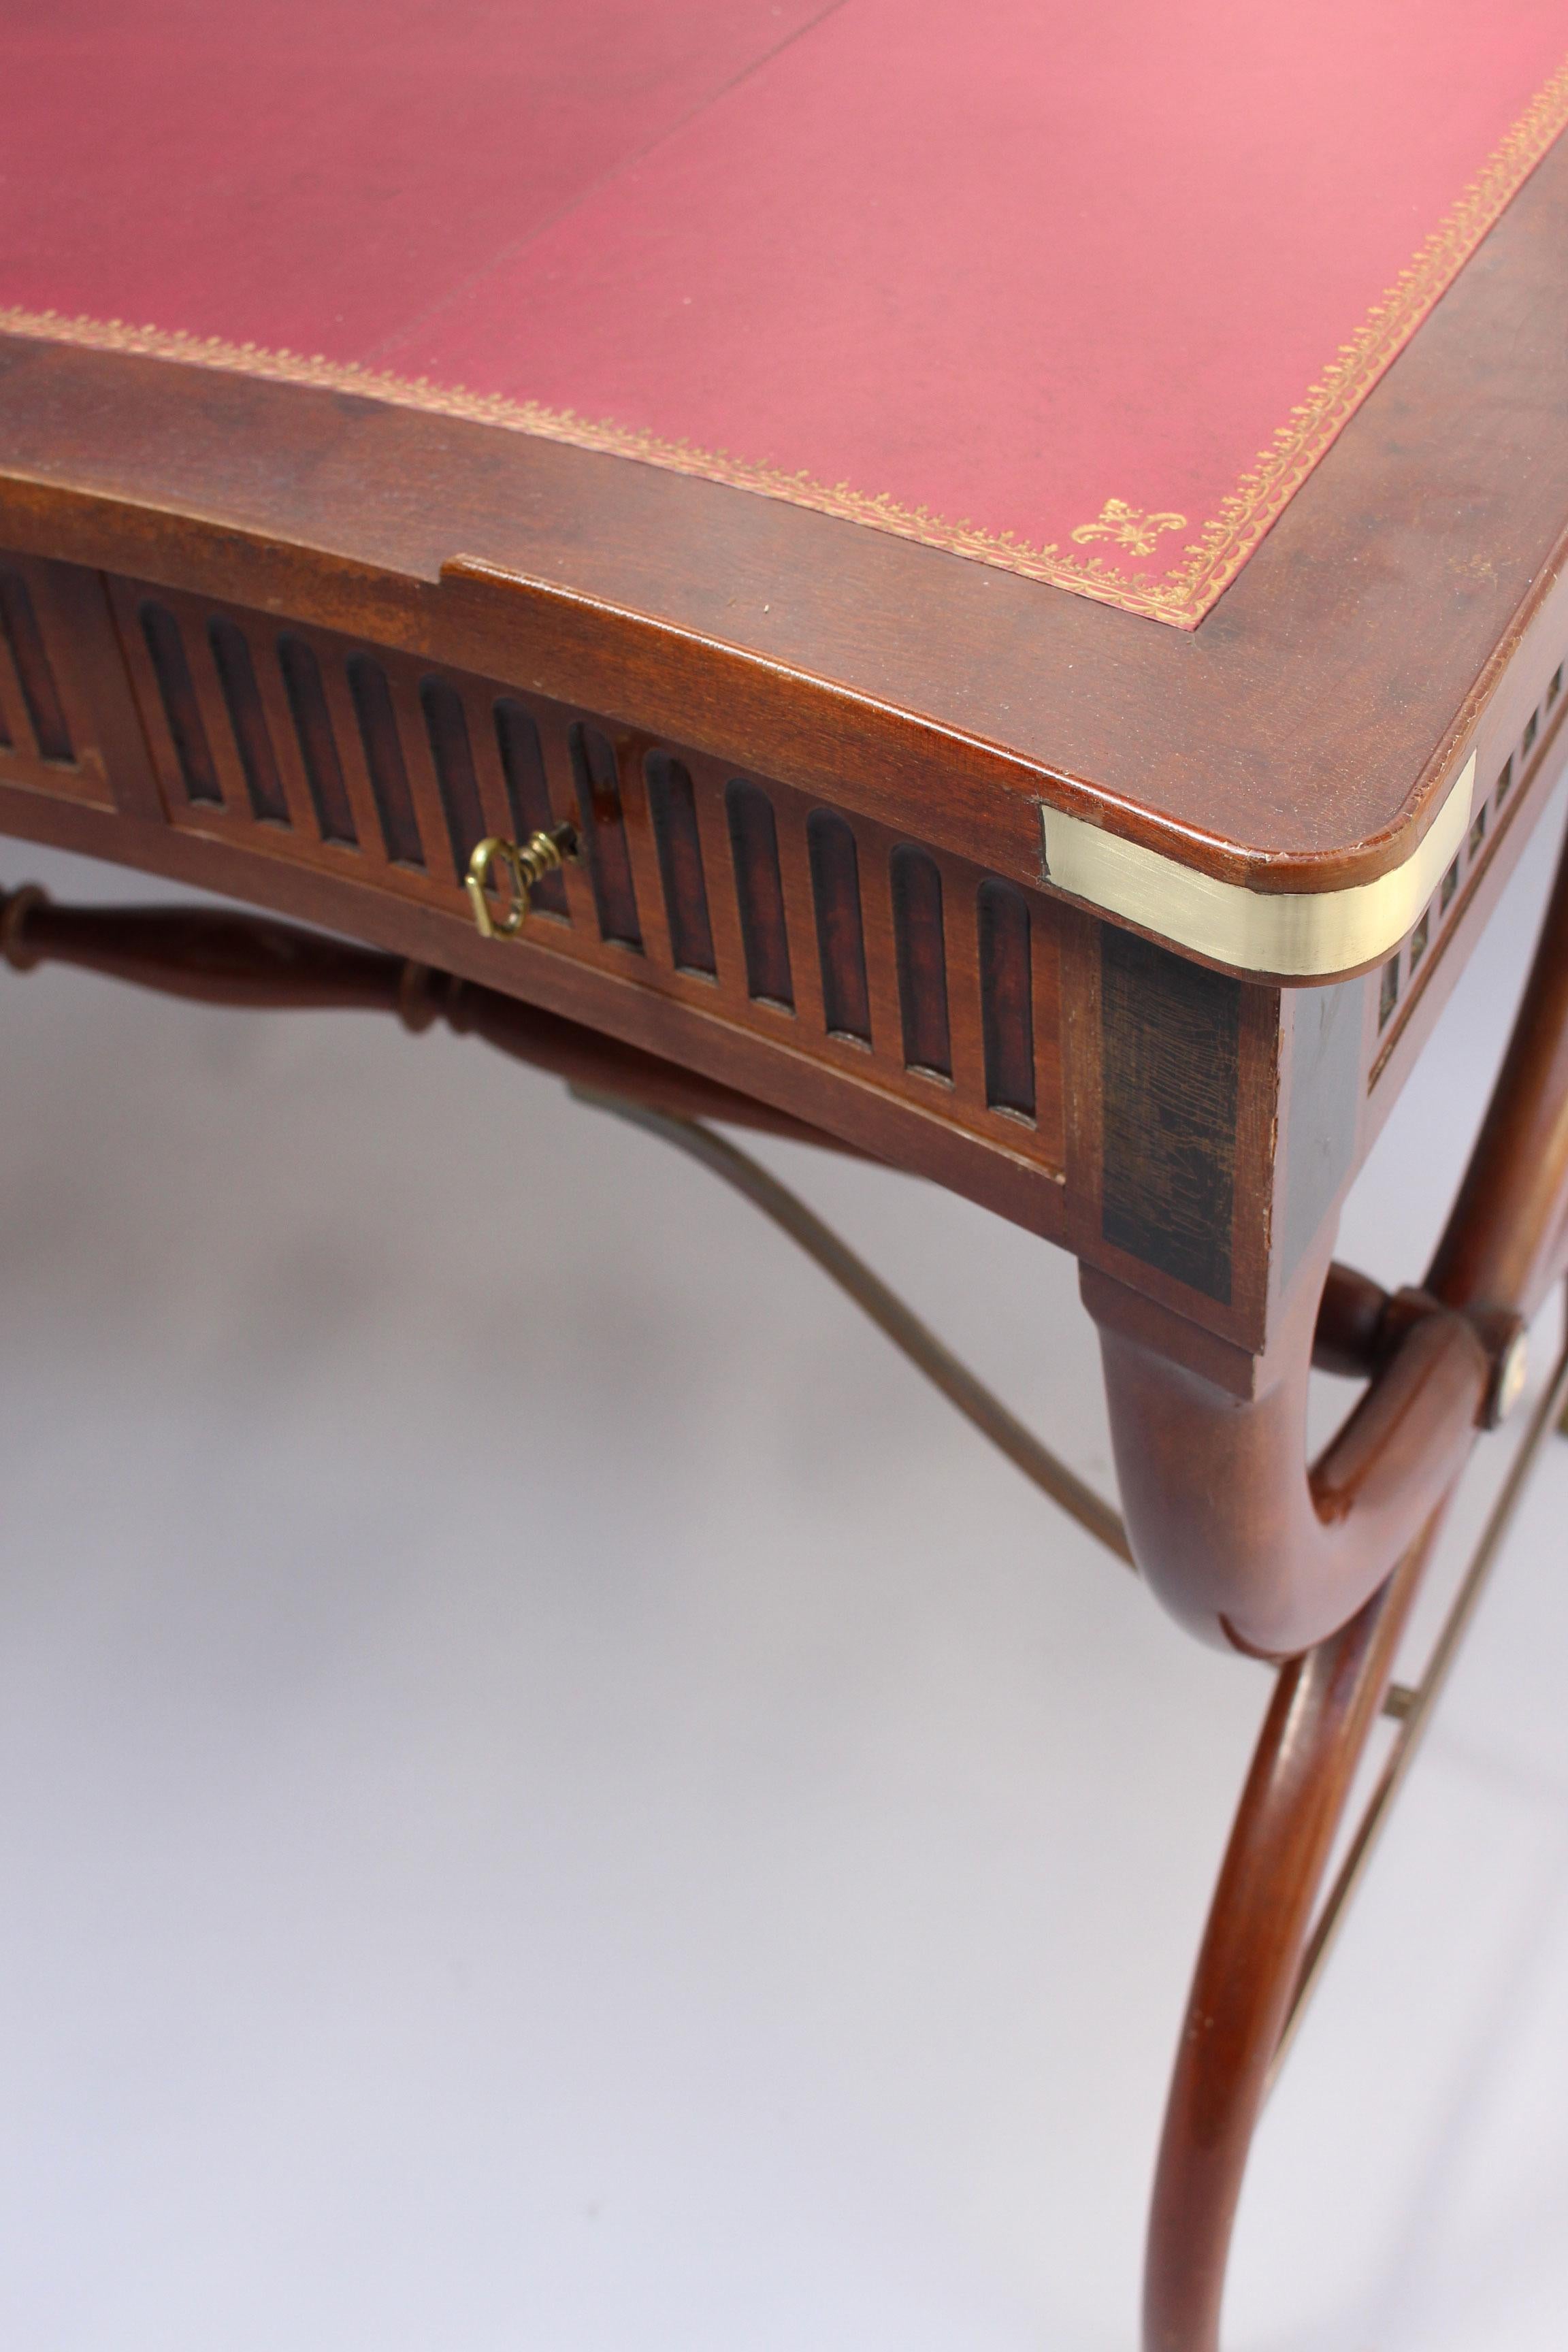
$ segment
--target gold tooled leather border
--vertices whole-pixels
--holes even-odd
[[[952,552],[1184,629],[1197,626],[1568,122],[1568,65],[1566,61],[1526,110],[1405,268],[1297,407],[1173,569],[1152,580],[1131,577],[1099,557],[1079,558],[1052,542],[1037,547],[1011,533],[998,534],[840,484],[832,486],[610,422],[594,422],[564,411],[341,362],[153,327],[0,306],[0,332],[169,360],[272,380],[339,390],[533,435],[599,453],[623,457],[793,503]]]

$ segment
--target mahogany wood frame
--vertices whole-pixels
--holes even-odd
[[[1145,2352],[1217,2352],[1227,2252],[1250,2145],[1269,2084],[1331,1936],[1472,1612],[1537,1447],[1568,1402],[1568,1344],[1419,1690],[1398,1694],[1403,1738],[1314,1934],[1313,1907],[1353,1776],[1379,1711],[1390,1708],[1393,1658],[1465,1448],[1422,1459],[1419,1435],[1431,1436],[1433,1366],[1453,1377],[1463,1416],[1450,1433],[1465,1435],[1488,1370],[1469,1323],[1441,1303],[1473,1292],[1532,1304],[1568,1261],[1568,847],[1495,1095],[1425,1290],[1393,1297],[1342,1266],[1328,1268],[1310,1349],[1321,1369],[1372,1380],[1366,1397],[1315,1475],[1309,1510],[1372,1531],[1371,1549],[1414,1517],[1417,1532],[1394,1570],[1342,1630],[1285,1664],[1277,1682],[1214,1901],[1181,2039],[1157,2169],[1145,2284]],[[1123,1560],[1131,1559],[1121,1523],[1002,1408],[777,1181],[696,1122],[708,1118],[831,1146],[832,1139],[700,1077],[510,999],[406,961],[252,918],[196,910],[59,908],[30,887],[0,898],[0,953],[17,971],[55,960],[202,1001],[265,1009],[325,1007],[392,1011],[415,1033],[440,1017],[683,1142],[789,1231],[1010,1458]],[[1213,1460],[1214,1442],[1190,1396],[1147,1412],[1143,1436]],[[1239,1478],[1244,1514],[1276,1503],[1266,1480]],[[1159,1381],[1191,1379],[1127,1342]],[[1270,1551],[1243,1528],[1239,1563]],[[1219,1408],[1245,1430],[1250,1408],[1229,1399]],[[1111,1380],[1125,1371],[1108,1336]]]
[[[1228,2229],[1264,2077],[1342,1793],[1377,1707],[1427,1537],[1478,1428],[1498,1417],[1518,1335],[1568,1257],[1568,879],[1562,877],[1494,1103],[1426,1286],[1394,1300],[1328,1267],[1337,1209],[1568,753],[1567,149],[1549,156],[1201,628],[1185,635],[912,543],[711,484],[360,397],[20,338],[0,338],[0,568],[43,618],[44,688],[14,613],[0,656],[0,829],[202,885],[363,943],[337,949],[242,919],[74,917],[13,896],[3,913],[12,961],[55,953],[226,1002],[393,1005],[416,1025],[438,1012],[569,1077],[680,1118],[710,1117],[805,1135],[931,1175],[1074,1251],[1101,1339],[1129,1537],[1146,1580],[1196,1632],[1286,1664],[1219,1894],[1194,2001],[1231,2023],[1178,2065],[1152,2231],[1147,2328],[1150,2352],[1214,2352]],[[524,701],[562,761],[598,729],[620,778],[630,871],[653,928],[640,968],[593,939],[588,877],[568,877],[566,932],[516,948],[473,934],[456,877],[353,864],[270,821],[237,742],[212,794],[187,790],[142,623],[149,598],[195,629],[290,630],[316,657],[368,647],[397,696],[504,694]],[[844,817],[880,860],[917,854],[949,894],[1012,890],[1034,924],[1032,1110],[990,1100],[978,999],[950,990],[951,1069],[871,1060],[832,1027],[803,948],[812,884],[801,829],[816,808]],[[1212,969],[1055,893],[1042,864],[1041,810],[1063,809],[1215,877],[1266,892],[1342,888],[1404,860],[1467,751],[1477,755],[1479,820],[1440,896],[1383,971],[1316,991]],[[776,891],[800,1003],[724,979],[752,959],[743,912],[716,899],[717,992],[681,965],[664,919],[644,803],[649,757],[686,762],[708,853],[731,780],[766,794],[778,821]],[[1313,1352],[1370,1385],[1320,1463],[1304,1460],[1304,1389]],[[868,916],[869,1026],[896,1032],[904,966]],[[427,833],[443,820],[431,776],[408,782]],[[252,688],[282,725],[272,673]]]

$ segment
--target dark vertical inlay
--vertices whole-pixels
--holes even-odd
[[[616,757],[614,746],[601,730],[579,722],[571,729],[570,744],[583,834],[602,938],[641,950],[642,938],[624,824]]]
[[[750,997],[794,1011],[793,984],[774,813],[769,797],[758,784],[734,778],[726,785],[725,799]]]
[[[0,573],[0,614],[39,754],[48,760],[72,763],[75,755],[58,688],[26,580],[18,573],[5,571]]]
[[[466,880],[470,857],[487,832],[466,714],[460,695],[447,681],[428,676],[420,682],[419,696],[435,768],[457,878]]]
[[[211,619],[207,632],[253,814],[260,821],[289,826],[289,817],[247,642],[238,625],[225,617]]]
[[[1231,1248],[1239,1086],[1242,984],[1109,925],[1101,929],[1101,1033],[1103,1107],[1102,1234],[1109,1242],[1215,1300],[1227,1304],[1231,1295]]]
[[[989,1107],[1034,1119],[1036,1110],[1030,922],[1028,905],[1017,888],[994,877],[982,881],[977,893],[978,950],[986,1099]]]
[[[357,835],[318,662],[312,647],[303,640],[287,633],[279,638],[277,649],[281,674],[321,840],[357,847]]]
[[[370,656],[362,653],[349,656],[347,672],[373,793],[387,856],[392,862],[423,868],[425,860],[390,689],[384,670]]]
[[[139,607],[141,623],[188,801],[221,804],[223,798],[177,621],[167,608],[149,599]]]
[[[941,875],[934,859],[924,850],[907,844],[894,849],[890,862],[891,896],[905,1062],[908,1068],[951,1080],[952,1067]]]
[[[857,842],[849,823],[835,812],[817,808],[807,820],[807,845],[819,953],[826,1030],[870,1045],[871,1029]]]
[[[513,698],[505,697],[496,699],[493,715],[510,813],[515,836],[524,842],[536,831],[549,831],[554,825],[538,730],[529,710]],[[552,870],[534,885],[531,895],[532,906],[566,917],[569,911],[563,879],[558,870]]]
[[[685,765],[667,753],[656,751],[647,755],[645,772],[675,966],[714,977],[716,965],[692,780]]]

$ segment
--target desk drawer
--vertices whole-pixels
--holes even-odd
[[[500,938],[484,950],[490,982],[525,996],[539,956],[599,970],[904,1101],[1055,1174],[1062,1165],[1058,912],[1045,897],[762,777],[525,690],[323,630],[120,578],[108,584],[168,824],[180,832],[373,887],[398,902],[468,920],[464,879],[476,844],[569,822],[584,847],[580,860],[539,885],[523,944]]]

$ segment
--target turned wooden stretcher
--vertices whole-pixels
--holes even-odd
[[[0,266],[0,830],[201,886],[259,911],[58,908],[25,886],[0,899],[0,947],[17,971],[54,959],[229,1004],[363,1006],[474,1032],[689,1149],[778,1220],[1012,1457],[1203,1638],[1283,1664],[1202,1950],[1159,2163],[1145,2302],[1150,2352],[1213,2352],[1230,2228],[1257,2114],[1568,1381],[1550,1382],[1429,1675],[1390,1692],[1394,1644],[1470,1444],[1518,1402],[1528,1326],[1568,1265],[1568,866],[1467,1178],[1423,1286],[1394,1295],[1331,1261],[1338,1211],[1561,772],[1568,658],[1568,76],[1533,12],[1348,10],[1220,38],[1134,0],[1096,22],[1018,5],[649,10],[502,8],[437,42],[420,11],[309,11],[327,104],[278,26],[175,8],[156,33],[106,0],[81,30],[13,32],[0,97],[12,215]],[[1054,1460],[829,1234],[710,1123],[801,1137],[931,1177],[1075,1254],[1103,1349],[1121,1516]],[[1401,1717],[1394,1759],[1326,1904],[1321,1888],[1355,1766],[1382,1709]],[[1306,1384],[1313,1363],[1365,1385],[1333,1443],[1307,1460]],[[1216,152],[1211,124],[1226,111],[1263,130],[1287,164],[1258,181],[1256,139]]]

